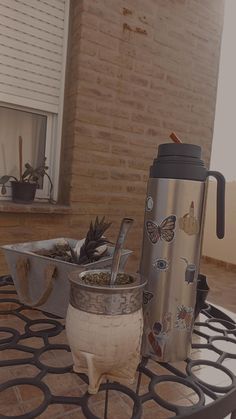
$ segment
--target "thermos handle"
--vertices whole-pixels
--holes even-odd
[[[217,181],[217,216],[216,214],[217,220],[216,230],[217,236],[220,240],[224,237],[225,231],[225,179],[223,175],[219,172],[215,171],[208,171],[208,176],[214,176]]]

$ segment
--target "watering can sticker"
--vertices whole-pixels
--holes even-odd
[[[183,257],[180,258],[185,262],[187,266],[186,265],[185,276],[185,281],[189,284],[194,282],[195,275],[196,271],[196,265],[194,264],[189,264],[187,259]]]

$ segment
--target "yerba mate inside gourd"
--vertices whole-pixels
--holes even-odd
[[[98,273],[89,273],[84,275],[81,279],[85,284],[95,285],[102,286],[106,285],[109,286],[110,284],[111,277],[111,273],[109,272],[100,272]],[[116,281],[116,285],[123,285],[130,284],[134,282],[134,278],[131,276],[125,273],[118,273],[117,276]]]

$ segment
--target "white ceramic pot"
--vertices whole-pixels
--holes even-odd
[[[81,273],[74,273],[70,275],[71,285],[70,303],[68,308],[66,320],[66,329],[68,340],[72,353],[74,364],[74,371],[78,373],[84,373],[88,375],[89,379],[89,393],[96,394],[100,384],[103,379],[107,379],[113,381],[117,381],[124,384],[131,384],[134,382],[136,370],[140,360],[140,352],[143,329],[142,296],[142,290],[146,282],[140,282],[140,278],[136,275],[135,281],[131,284],[111,287],[107,286],[97,286],[85,284],[81,278],[89,271]],[[99,271],[90,271],[94,273]]]

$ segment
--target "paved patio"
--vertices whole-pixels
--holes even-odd
[[[231,311],[236,313],[236,273],[226,269],[213,263],[201,262],[201,272],[207,276],[207,279],[210,290],[208,297],[208,300],[213,304],[219,305]]]

